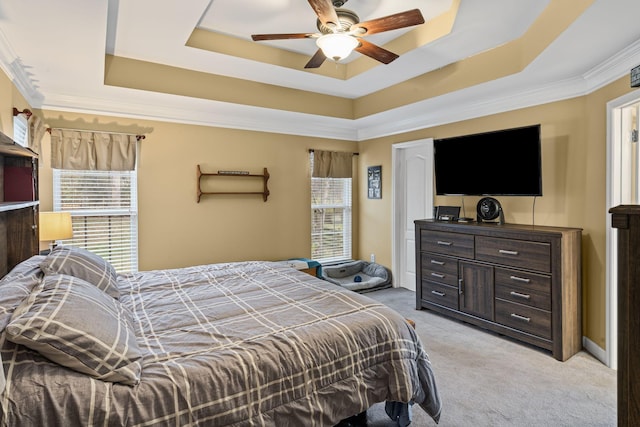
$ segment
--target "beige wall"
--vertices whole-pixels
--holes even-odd
[[[14,107],[21,111],[26,108],[30,109],[31,108],[17,89],[4,73],[0,71],[0,131],[10,137],[13,137],[13,109]]]
[[[168,123],[98,117],[56,112],[46,112],[46,122],[53,127],[96,128],[103,124],[109,124],[112,131],[125,130],[131,132],[136,125],[147,137],[141,141],[138,169],[139,225],[139,269],[144,270],[177,267],[205,263],[258,259],[276,260],[294,257],[310,257],[310,194],[309,149],[355,150],[356,143],[302,137]],[[203,195],[198,204],[196,194],[197,185],[196,167],[199,163],[204,172],[215,172],[219,170],[244,170],[260,174],[266,166],[270,175],[268,186],[270,193],[267,203],[258,195]],[[249,187],[248,181],[222,183],[219,179],[208,184],[222,190],[221,185],[244,191],[263,190],[259,180]],[[43,178],[41,185],[42,191],[52,186]]]
[[[540,123],[542,128],[543,197],[537,198],[535,206],[535,224],[583,228],[582,250],[583,272],[583,334],[602,348],[606,347],[605,265],[606,251],[606,103],[630,91],[629,80],[625,77],[587,96],[430,128],[395,136],[359,142],[361,165],[360,179],[364,182],[367,165],[383,164],[383,193],[385,197],[381,200],[368,200],[365,194],[360,194],[360,246],[362,257],[375,252],[379,262],[391,266],[391,179],[391,148],[393,144],[432,137],[441,138]],[[507,222],[533,224],[533,197],[499,197]],[[464,197],[466,216],[475,217],[475,208],[479,197]],[[461,197],[436,197],[435,204],[461,206]]]
[[[606,103],[630,91],[626,76],[587,96],[426,129],[400,135],[355,143],[332,140],[139,120],[49,111],[43,113],[49,126],[141,133],[148,135],[141,143],[139,162],[139,228],[140,270],[185,266],[200,263],[255,259],[279,259],[310,256],[308,148],[359,151],[356,186],[354,257],[365,259],[374,252],[379,263],[391,266],[391,144],[430,137],[439,138],[537,123],[542,123],[543,171],[543,197],[536,199],[535,220],[537,224],[578,227],[583,228],[583,280],[584,334],[601,347],[605,348],[606,166]],[[208,170],[237,169],[259,172],[266,166],[271,174],[269,182],[270,198],[265,204],[259,196],[206,196],[196,204],[196,164]],[[12,136],[12,107],[29,107],[10,81],[0,72],[0,129]],[[532,197],[502,197],[501,201],[508,222],[532,223]],[[383,197],[380,201],[367,199],[364,186],[358,186],[357,181],[366,182],[366,166],[383,165]],[[45,135],[41,160],[41,201],[43,210],[51,210],[51,171],[48,167],[49,138]],[[469,197],[465,199],[467,215],[473,217],[477,198]],[[460,205],[460,198],[438,197],[435,204]]]

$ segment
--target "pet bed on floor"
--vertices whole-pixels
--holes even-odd
[[[353,291],[361,292],[371,290],[376,290],[385,287],[391,286],[391,273],[387,268],[379,264],[362,261],[353,261],[351,262],[328,266],[323,266],[322,273],[322,278],[328,281]]]

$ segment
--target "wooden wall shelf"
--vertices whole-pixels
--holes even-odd
[[[247,194],[262,195],[264,202],[266,202],[270,193],[267,185],[270,176],[266,167],[263,170],[263,174],[256,174],[240,173],[232,171],[227,172],[207,173],[203,173],[201,170],[200,165],[197,165],[197,180],[198,184],[197,195],[197,202],[200,203],[201,196],[206,195],[236,195]],[[249,178],[254,179],[258,178],[262,180],[263,184],[263,191],[202,191],[201,181],[203,177],[219,177],[230,178],[245,179]]]

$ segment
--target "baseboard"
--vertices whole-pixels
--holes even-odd
[[[599,346],[594,342],[585,336],[583,336],[583,348],[593,356],[604,364],[609,367],[608,362],[607,352]]]

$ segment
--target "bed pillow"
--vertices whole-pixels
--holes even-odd
[[[94,285],[114,298],[118,299],[120,295],[117,283],[117,273],[111,264],[99,256],[81,248],[66,246],[59,246],[54,248],[41,264],[42,270],[47,274],[63,274],[77,277]]]
[[[134,385],[139,382],[141,373],[141,353],[137,345],[129,312],[121,303],[86,281],[72,276],[62,275],[46,275],[42,281],[15,311],[6,329],[7,339],[36,351],[52,361],[77,371],[105,381]]]
[[[11,271],[0,280],[0,331],[4,330],[10,319],[14,311],[20,304],[31,292],[34,287],[39,284],[42,279],[44,274],[40,267],[40,263],[44,260],[45,256],[36,255],[15,266]]]

